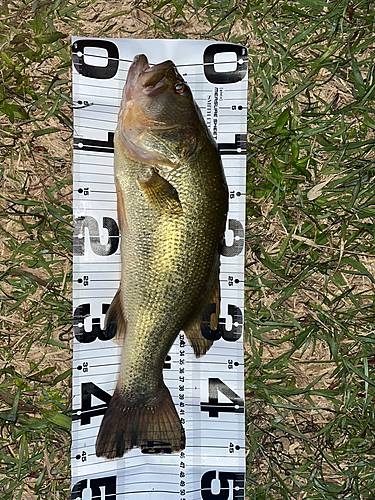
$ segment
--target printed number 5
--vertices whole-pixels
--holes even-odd
[[[105,500],[116,500],[116,476],[111,476],[109,477],[99,478],[95,479],[91,479],[89,485],[91,492],[91,498],[102,498],[101,493],[100,487],[104,487]],[[76,483],[73,488],[71,494],[71,500],[83,500],[83,492],[88,486],[88,480],[84,479]]]
[[[201,496],[203,500],[228,500],[230,497],[230,493],[233,492],[232,496],[233,500],[239,500],[244,498],[244,473],[228,472],[220,472],[213,470],[214,471],[209,471],[204,474],[201,479]],[[229,483],[233,483],[231,487]]]

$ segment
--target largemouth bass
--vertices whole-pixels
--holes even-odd
[[[217,146],[185,81],[180,75],[171,60],[150,67],[146,55],[138,55],[134,60],[129,70],[123,94],[114,141],[114,164],[119,223],[121,228],[121,251],[122,267],[120,287],[106,315],[106,329],[123,339],[123,353],[117,386],[102,421],[96,443],[96,455],[109,458],[120,457],[134,447],[153,449],[157,452],[177,452],[185,447],[185,434],[170,394],[163,380],[163,365],[166,356],[180,330],[184,332],[197,357],[203,356],[212,345],[212,333],[217,327],[219,311],[219,258],[228,208],[228,190]]]

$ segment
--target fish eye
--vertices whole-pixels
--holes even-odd
[[[180,94],[184,94],[187,89],[186,85],[182,83],[178,82],[180,83],[175,84],[174,89],[176,93]]]

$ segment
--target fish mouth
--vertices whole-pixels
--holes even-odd
[[[151,134],[156,130],[168,130],[175,127],[175,123],[160,119],[158,113],[152,112],[153,105],[159,112],[161,107],[159,100],[148,99],[163,93],[181,79],[173,62],[166,61],[151,67],[145,54],[136,55],[129,68],[118,116],[117,131],[122,144],[131,158],[144,163],[160,163],[167,164],[174,168],[173,164],[163,155],[151,150],[142,144],[142,135],[147,131]]]
[[[177,71],[173,62],[171,61],[166,61],[150,67],[147,57],[143,54],[135,56],[135,57],[129,69],[126,83],[124,91],[126,101],[130,101],[140,92],[148,96],[154,96],[159,94],[165,90],[172,80],[177,80]]]

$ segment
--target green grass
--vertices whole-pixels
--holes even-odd
[[[271,27],[256,6],[251,9],[252,27],[262,41],[265,54],[251,56],[253,81],[249,119],[248,233],[251,256],[263,266],[249,264],[247,279],[249,298],[246,314],[250,342],[247,387],[249,391],[249,498],[315,498],[366,499],[375,495],[373,444],[375,430],[374,413],[374,282],[374,132],[373,110],[375,90],[373,47],[373,15],[368,4],[355,4],[353,19],[347,12],[348,2],[289,2],[272,7],[275,24]]]
[[[55,24],[67,27],[74,19],[74,8],[68,2],[44,3],[4,3],[0,11],[0,42],[2,82],[0,86],[0,143],[1,147],[0,228],[2,243],[0,321],[1,336],[0,347],[1,366],[0,373],[0,499],[51,498],[68,498],[69,482],[71,352],[69,348],[71,325],[71,204],[70,141],[72,125],[71,118],[69,69],[71,64],[67,35],[55,28]]]
[[[266,2],[190,0],[146,1],[130,8],[118,2],[114,11],[105,11],[105,2],[5,2],[0,9],[0,143],[1,147],[0,226],[2,242],[0,322],[1,377],[0,382],[0,485],[1,499],[69,499],[69,446],[71,302],[71,155],[70,52],[68,35],[112,36],[203,37],[245,44],[249,47],[248,172],[247,192],[246,341],[247,444],[248,448],[247,494],[249,499],[318,499],[363,500],[375,498],[374,452],[375,428],[374,403],[375,394],[374,275],[375,200],[374,135],[375,121],[374,2],[362,2],[306,0]],[[137,23],[125,23],[130,14],[137,14]]]

